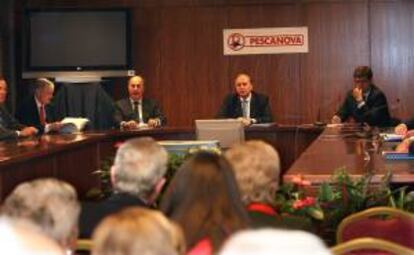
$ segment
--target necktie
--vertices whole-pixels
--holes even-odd
[[[242,99],[242,113],[244,118],[248,118],[249,117],[248,114],[248,101],[246,99]]]
[[[41,105],[39,108],[39,114],[40,124],[43,126],[47,125],[46,124],[46,115],[44,105]]]
[[[139,121],[139,103],[138,101],[134,101],[133,103],[134,107],[133,108],[134,114],[133,118],[135,119],[133,120]]]

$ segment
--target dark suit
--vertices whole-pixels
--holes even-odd
[[[366,123],[372,126],[378,126],[382,127],[390,125],[390,116],[388,108],[387,100],[383,92],[378,88],[372,84],[370,86],[370,91],[367,98],[365,100],[365,105],[360,108],[357,107],[357,103],[353,96],[352,91],[353,90],[349,91],[346,98],[338,112],[336,114],[344,121],[352,117],[356,122],[361,123]]]
[[[414,118],[413,118],[409,120],[404,122],[403,123],[407,125],[408,130],[414,129]]]
[[[139,121],[136,119],[134,119],[135,116],[133,108],[129,97],[118,101],[117,101],[115,105],[114,122],[119,126],[122,121],[128,121],[132,120]],[[151,99],[143,98],[142,101],[142,109],[143,119],[146,124],[150,118],[157,118],[161,121],[161,125],[166,125],[166,119],[163,114],[159,106],[155,101]]]
[[[268,123],[273,121],[272,113],[271,113],[268,96],[263,95],[258,93],[252,92],[251,96],[250,107],[250,118],[256,119],[257,123]],[[237,118],[243,116],[240,97],[235,93],[233,93],[226,96],[224,100],[216,117],[219,118]]]
[[[110,197],[103,201],[99,202],[88,202],[82,203],[82,207],[79,222],[79,229],[81,238],[90,238],[94,229],[99,223],[102,219],[109,215],[117,212],[127,207],[135,206],[142,207],[148,207],[145,203],[136,197],[125,193],[113,193]]]
[[[34,96],[30,96],[24,100],[18,109],[16,113],[16,116],[22,124],[29,126],[33,126],[37,128],[40,132],[44,132],[44,126],[40,124],[40,119],[39,112]],[[46,122],[48,123],[56,121],[56,118],[54,118],[53,113],[52,107],[50,105],[46,105],[45,109],[46,113]]]
[[[0,105],[0,140],[3,140],[13,138],[17,138],[18,136],[16,131],[19,130],[23,129],[25,126],[19,123],[7,110],[4,105]]]

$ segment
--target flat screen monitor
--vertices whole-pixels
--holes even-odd
[[[245,139],[244,126],[240,120],[232,119],[207,119],[203,120],[195,120],[197,140],[217,140],[222,148],[229,148],[232,144],[243,142]]]
[[[94,10],[72,9],[32,9],[26,11],[24,20],[25,26],[23,37],[25,71],[79,71],[102,70],[128,70],[131,66],[131,58],[130,13],[128,9],[98,9]]]

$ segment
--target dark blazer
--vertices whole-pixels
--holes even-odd
[[[336,114],[340,117],[342,121],[345,121],[352,117],[356,122],[361,123],[366,123],[372,126],[378,126],[382,127],[391,125],[391,120],[388,108],[387,100],[383,92],[379,88],[372,84],[371,83],[369,95],[365,101],[365,105],[359,109],[357,106],[357,103],[352,94],[352,90],[349,91],[345,100],[339,110]]]
[[[12,138],[17,138],[17,132],[15,131],[23,129],[25,126],[19,123],[7,110],[4,105],[0,105],[0,140],[4,140]]]
[[[409,120],[404,122],[405,125],[406,123],[408,130],[414,129],[414,118],[413,118]]]
[[[39,112],[36,103],[34,96],[32,95],[24,100],[18,109],[16,113],[16,116],[22,124],[29,126],[33,126],[35,127],[42,132],[44,131],[44,126],[41,125],[40,120]],[[45,107],[46,115],[46,122],[53,122],[57,120],[54,116],[54,111],[52,110],[52,106],[48,105]]]
[[[252,92],[252,95],[250,105],[250,117],[256,119],[257,123],[268,123],[273,121],[273,117],[271,111],[268,97],[264,95],[258,93]],[[235,92],[226,96],[221,106],[216,118],[237,118],[243,116],[240,98]]]
[[[134,116],[134,112],[129,98],[125,98],[116,102],[115,105],[114,121],[119,128],[121,121],[128,121],[133,120]],[[142,98],[142,104],[143,118],[145,123],[151,118],[159,118],[161,122],[161,126],[166,124],[166,119],[156,101],[146,98]]]
[[[90,238],[95,228],[99,223],[102,219],[109,215],[117,212],[127,207],[134,206],[144,207],[148,207],[145,203],[138,198],[128,194],[124,193],[113,193],[110,197],[103,201],[97,202],[86,202],[82,203],[82,207],[79,222],[79,229],[81,238]]]

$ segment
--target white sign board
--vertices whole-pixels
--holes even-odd
[[[235,55],[258,54],[272,54],[295,53],[306,53],[309,51],[308,46],[308,27],[284,27],[280,28],[266,28],[244,29],[223,29],[223,37],[224,55]]]

